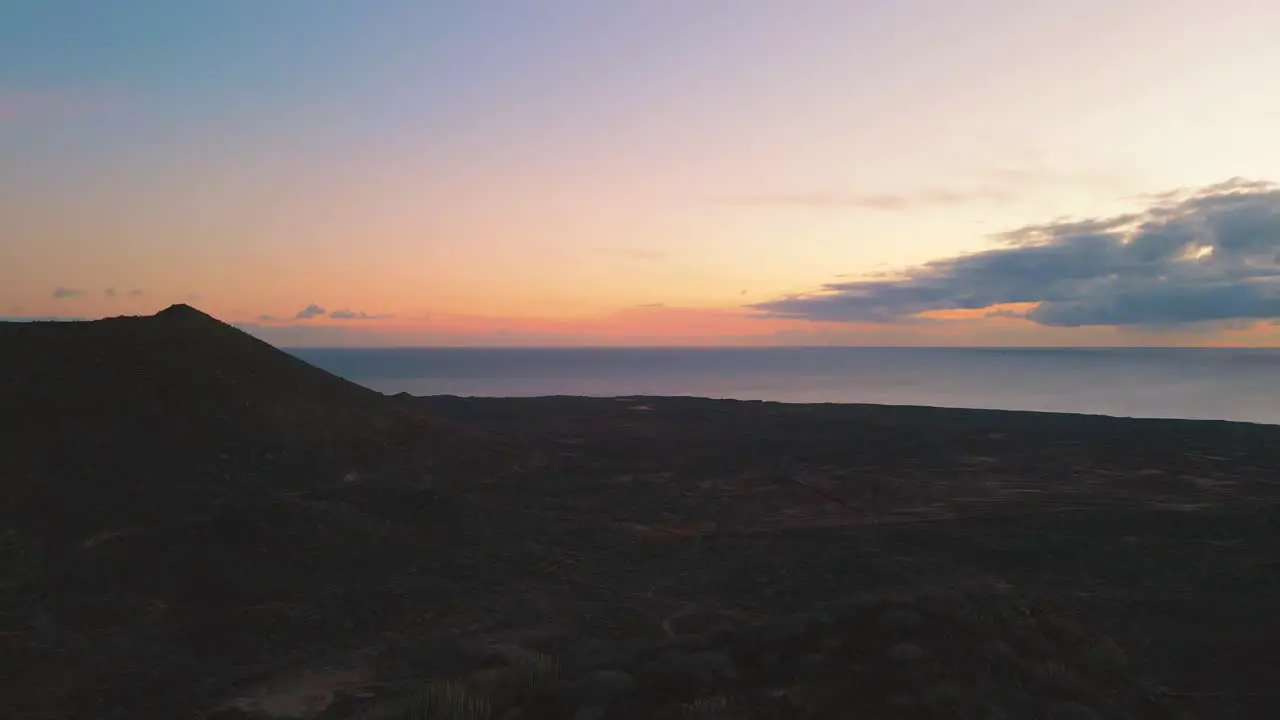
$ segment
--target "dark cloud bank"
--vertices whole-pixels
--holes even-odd
[[[931,262],[891,278],[832,283],[817,292],[751,305],[767,316],[830,322],[895,322],[932,310],[982,308],[1005,303],[1040,303],[1024,317],[1041,325],[1068,327],[1099,325],[1166,327],[1195,323],[1280,318],[1280,189],[1273,184],[1238,178],[1195,191],[1161,194],[1145,211],[1119,216],[1024,227],[997,236],[1002,248]]]

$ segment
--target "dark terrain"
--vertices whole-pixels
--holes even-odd
[[[4,555],[0,589],[0,712],[12,718],[164,718],[200,716],[447,717],[1266,718],[1280,716],[1280,623],[1273,611],[1280,599],[1280,427],[1221,422],[1132,420],[1085,416],[850,405],[791,405],[678,398],[496,399],[386,397],[329,375],[183,305],[153,316],[82,323],[0,323],[0,518]],[[469,715],[440,714],[441,686]]]

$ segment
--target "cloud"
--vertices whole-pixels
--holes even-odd
[[[362,312],[353,311],[348,309],[340,309],[328,313],[329,319],[346,320],[364,320],[383,319],[390,318],[392,315],[384,314],[369,314]]]
[[[307,320],[318,317],[326,317],[337,320],[375,320],[393,318],[392,314],[371,314],[360,311],[355,311],[348,309],[339,309],[331,312],[312,302],[305,308],[297,313],[291,318],[286,318],[269,314],[258,315],[258,320],[262,322],[282,322],[290,320]]]
[[[1024,311],[1018,311],[1006,309],[996,309],[983,314],[983,317],[988,318],[1023,319],[1027,319],[1028,313]]]
[[[59,286],[53,290],[52,297],[55,299],[67,299],[83,297],[85,294],[82,290],[64,287]]]
[[[908,193],[880,194],[854,194],[823,192],[787,193],[743,196],[731,199],[732,204],[751,207],[788,207],[818,209],[863,209],[892,212],[900,212],[918,209],[974,203],[1002,203],[1015,199],[1016,195],[1008,189],[997,186],[988,186],[964,190],[954,190],[937,188]]]
[[[115,288],[108,288],[103,291],[104,297],[108,299],[114,299],[117,294]]]
[[[4,315],[0,317],[0,322],[61,322],[84,321],[88,319],[83,317],[46,316]]]
[[[1075,327],[1096,325],[1174,327],[1190,324],[1280,317],[1280,190],[1273,184],[1237,178],[1193,191],[1176,191],[1152,197],[1152,204],[1140,212],[1107,218],[1060,221],[1025,227],[995,236],[1000,248],[936,261],[894,275],[828,284],[816,292],[791,296],[748,306],[767,317],[836,322],[900,322],[933,310],[980,309],[1002,304],[1033,303],[1025,319],[1046,326]]]
[[[326,312],[325,308],[320,307],[314,303],[310,303],[307,307],[300,311],[295,315],[295,319],[310,319],[319,316],[324,316]]]
[[[995,205],[1015,202],[1033,192],[1070,186],[1121,193],[1129,191],[1133,185],[1121,177],[1111,173],[1068,171],[1057,169],[1039,159],[1029,158],[1025,162],[1012,166],[972,168],[962,171],[967,181],[952,187],[925,187],[903,192],[873,193],[817,191],[811,192],[786,192],[736,196],[728,199],[729,204],[760,208],[795,208],[821,210],[867,210],[883,212],[905,212],[975,204]]]

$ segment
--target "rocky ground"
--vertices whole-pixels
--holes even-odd
[[[4,574],[0,598],[5,716],[19,718],[354,717],[470,717],[1265,718],[1280,710],[1272,682],[1280,670],[1280,566],[1280,428],[1236,423],[1126,420],[1079,416],[863,406],[789,405],[671,398],[545,399],[385,398],[325,375],[188,308],[165,316],[39,330],[0,328],[0,409]],[[197,349],[165,354],[169,341]]]
[[[1014,718],[1184,717],[1186,712],[1154,683],[1137,675],[1128,656],[1114,641],[1091,633],[1064,614],[1019,602],[1001,590],[969,588],[920,595],[866,594],[816,606],[812,612],[744,622],[719,617],[713,629],[648,641],[544,641],[541,647],[494,645],[475,647],[469,657],[473,670],[449,682],[343,695],[323,717],[406,717],[423,707],[447,704],[438,689],[471,696],[480,716],[516,718],[649,718],[714,717],[773,718],[947,717]]]

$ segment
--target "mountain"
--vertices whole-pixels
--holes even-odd
[[[96,716],[110,707],[138,707],[139,698],[160,703],[175,692],[193,693],[192,681],[283,649],[314,653],[381,626],[398,612],[397,597],[380,589],[386,579],[416,567],[447,531],[449,490],[510,469],[517,455],[512,444],[431,415],[420,404],[385,396],[327,373],[184,304],[150,316],[74,322],[0,323],[0,552],[5,570],[0,578],[0,633],[10,640],[0,652],[0,666],[21,667],[14,716]],[[416,520],[417,527],[396,525],[397,518]]]
[[[0,323],[0,433],[3,437],[4,510],[38,522],[41,533],[81,539],[116,530],[110,524],[148,522],[148,508],[164,517],[172,514],[177,504],[236,489],[247,482],[293,492],[376,471],[417,479],[429,474],[489,469],[502,461],[504,446],[485,434],[425,415],[421,410],[325,372],[186,305],[175,305],[153,316],[113,318],[89,322]]]

